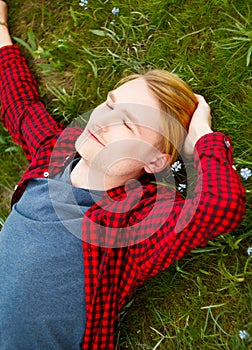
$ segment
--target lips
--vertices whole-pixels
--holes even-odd
[[[100,144],[104,146],[105,146],[95,135],[92,131],[88,129],[88,133],[93,140],[94,140]]]

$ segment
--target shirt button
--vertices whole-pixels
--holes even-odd
[[[63,161],[63,165],[65,165],[70,157],[68,154],[65,158],[64,163]]]
[[[224,142],[227,148],[230,148],[230,144],[229,140],[225,139],[224,138]]]
[[[47,171],[43,173],[43,176],[47,178],[49,175],[49,171],[48,173]]]

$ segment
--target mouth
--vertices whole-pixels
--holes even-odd
[[[104,146],[106,146],[91,132],[93,131],[88,130],[88,133],[91,139],[92,139],[98,143]]]

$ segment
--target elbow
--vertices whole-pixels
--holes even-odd
[[[228,211],[227,218],[229,223],[230,229],[229,231],[232,231],[238,227],[242,222],[245,216],[246,206],[246,202],[245,198],[244,193],[240,193],[242,194],[237,194],[232,197],[232,200],[227,203]]]
[[[227,233],[232,231],[236,229],[240,225],[243,220],[245,216],[245,212],[246,208],[245,203],[245,198],[242,193],[240,194],[233,194],[225,199],[222,197],[217,199],[217,203],[214,203],[214,206],[209,206],[209,212],[208,216],[210,220],[209,223],[212,227],[211,231],[216,233],[213,236]]]

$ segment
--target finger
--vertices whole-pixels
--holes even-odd
[[[203,102],[207,103],[203,95],[198,94],[194,94],[199,103],[202,102]]]
[[[205,109],[206,111],[210,111],[210,107],[209,105],[203,96],[198,94],[195,94],[196,99],[197,97],[198,103],[197,110],[201,109]]]

